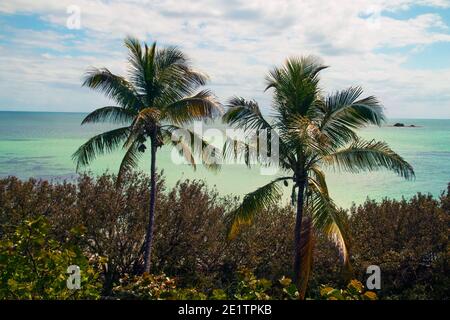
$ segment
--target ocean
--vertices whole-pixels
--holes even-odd
[[[347,208],[353,203],[360,204],[368,198],[378,200],[385,198],[409,198],[418,192],[429,193],[437,197],[446,189],[450,179],[450,120],[412,119],[391,119],[382,127],[370,127],[359,131],[360,135],[365,138],[385,141],[398,153],[411,163],[416,173],[416,178],[411,181],[405,181],[393,173],[385,171],[359,174],[338,173],[327,170],[328,185],[332,196],[338,205]],[[11,112],[0,112],[0,178],[13,175],[23,179],[32,177],[57,181],[76,179],[75,165],[71,158],[72,153],[92,135],[114,127],[107,125],[97,125],[79,126],[85,114],[81,113]],[[176,165],[171,160],[171,150],[165,147],[157,154],[157,169],[163,171],[168,187],[172,186],[180,179],[204,179],[208,185],[224,195],[231,194],[241,196],[270,181],[273,177],[260,174],[259,168],[248,169],[241,165],[224,165],[218,173],[210,172],[199,166],[196,171],[186,165]],[[94,174],[100,174],[106,171],[116,173],[123,153],[119,151],[99,158],[87,169]],[[139,168],[148,172],[149,164],[149,153],[145,153]],[[398,128],[391,125],[398,122],[417,126]],[[289,201],[286,195],[280,202]]]

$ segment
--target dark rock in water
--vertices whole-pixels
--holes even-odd
[[[391,126],[396,127],[402,127],[406,128],[406,127],[410,128],[414,128],[421,127],[413,124],[411,124],[407,125],[409,124],[400,123],[396,123]]]

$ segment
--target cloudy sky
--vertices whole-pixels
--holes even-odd
[[[126,35],[132,35],[148,42],[156,41],[161,45],[176,45],[186,51],[197,68],[208,73],[211,79],[209,85],[223,102],[233,94],[257,99],[266,111],[270,106],[270,94],[263,92],[265,73],[274,66],[281,64],[287,56],[315,54],[331,67],[322,73],[322,87],[330,92],[352,85],[362,85],[367,94],[379,96],[389,117],[428,118],[450,118],[450,0],[248,0],[57,0],[1,0],[0,5],[0,110],[65,111],[89,111],[109,103],[101,95],[80,86],[83,73],[89,66],[105,66],[118,73],[126,73],[126,52],[121,42]],[[73,13],[80,9],[80,29],[74,28]]]

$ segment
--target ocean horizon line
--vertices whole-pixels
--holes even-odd
[[[0,113],[39,113],[66,114],[88,114],[93,111],[47,111],[25,110],[0,110]],[[388,120],[441,120],[450,120],[450,117],[446,118],[431,118],[419,117],[415,118],[411,117],[401,117],[398,116],[394,117],[387,117]]]

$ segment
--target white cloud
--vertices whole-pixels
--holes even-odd
[[[90,1],[86,0],[35,1],[17,0],[0,3],[0,13],[14,14],[18,13],[37,14],[44,20],[60,27],[65,27],[67,16],[66,7],[73,4],[80,6],[83,38],[74,38],[70,32],[64,34],[53,31],[33,31],[29,35],[20,30],[10,30],[11,35],[15,35],[16,50],[0,57],[0,74],[12,73],[28,62],[29,67],[20,75],[15,76],[19,86],[24,80],[36,82],[79,84],[82,72],[90,65],[107,66],[119,71],[124,71],[125,53],[118,41],[126,35],[130,34],[149,41],[157,40],[163,44],[175,44],[181,46],[190,55],[197,66],[211,75],[211,85],[222,99],[237,94],[259,99],[267,105],[271,97],[262,94],[264,74],[274,65],[279,64],[289,55],[314,54],[322,56],[326,63],[332,66],[323,76],[325,88],[329,90],[338,89],[351,84],[362,84],[368,93],[378,95],[386,105],[389,115],[409,114],[405,110],[409,108],[423,112],[419,104],[425,103],[428,97],[441,96],[440,106],[434,108],[436,114],[445,114],[445,109],[450,110],[449,88],[450,68],[432,71],[406,69],[403,65],[409,53],[381,54],[378,49],[411,46],[413,51],[438,42],[450,42],[450,36],[446,22],[436,13],[421,14],[407,19],[395,19],[392,14],[419,5],[444,9],[450,7],[450,0],[350,0],[346,1],[286,0],[259,1],[255,0],[191,1],[167,0]],[[25,54],[26,47],[45,48],[62,52],[65,56],[40,55],[32,58]],[[415,103],[410,96],[417,96]],[[78,53],[71,58],[74,49]],[[91,110],[90,106],[84,106],[85,110]]]

